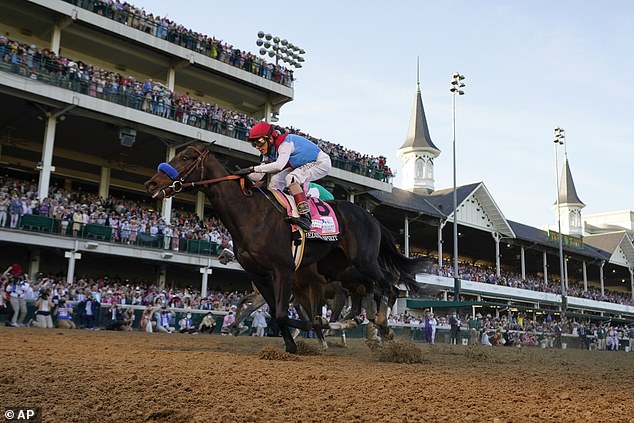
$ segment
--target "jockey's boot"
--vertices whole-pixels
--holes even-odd
[[[298,226],[302,229],[306,231],[310,231],[312,224],[312,220],[310,215],[310,211],[306,196],[300,185],[296,182],[292,182],[288,187],[290,194],[293,195],[298,211],[299,217],[289,217],[288,220],[289,222]]]

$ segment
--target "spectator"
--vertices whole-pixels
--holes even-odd
[[[252,315],[253,320],[252,325],[255,329],[253,336],[257,336],[261,337],[266,336],[267,320],[271,316],[261,307],[255,311]]]
[[[27,313],[26,298],[29,285],[26,278],[27,274],[22,274],[20,265],[14,264],[11,268],[14,274],[9,279],[6,290],[9,296],[9,302],[13,311],[12,317],[8,326],[17,327],[23,326]]]
[[[98,316],[98,311],[100,307],[100,303],[93,297],[92,293],[88,292],[86,296],[86,299],[78,304],[78,308],[82,316],[85,323],[85,329],[92,330],[95,322]]]
[[[106,330],[120,330],[124,324],[124,313],[116,302],[112,302],[108,312],[109,319],[105,325]]]
[[[425,339],[427,343],[431,344],[432,342],[432,332],[431,317],[431,313],[428,309],[425,313],[424,321],[425,333]]]
[[[8,197],[8,194],[4,193],[0,193],[0,228],[4,228],[6,226],[7,222],[7,215],[9,208],[11,202],[10,201]]]
[[[181,333],[196,334],[197,332],[196,328],[193,323],[192,314],[188,312],[180,321],[179,319],[179,332]]]
[[[17,228],[19,220],[23,213],[23,209],[20,201],[16,195],[14,195],[9,205],[10,221],[10,228]]]
[[[608,330],[607,333],[606,346],[607,350],[612,351],[618,351],[619,349],[619,340],[618,333],[615,326],[611,325]]]
[[[492,344],[486,330],[484,330],[482,331],[481,342],[480,340],[481,345],[488,346],[492,346]]]
[[[481,328],[481,323],[479,319],[475,316],[471,316],[467,322],[469,330],[469,344],[474,345],[478,344],[479,333]]]
[[[124,331],[132,331],[135,318],[134,309],[130,307],[128,308],[127,308],[123,314],[123,324],[120,329]]]
[[[231,330],[235,322],[235,317],[233,311],[229,311],[227,315],[223,318],[223,323],[221,329],[221,334],[225,336],[227,335],[231,335]]]
[[[35,300],[36,314],[36,320],[31,323],[32,326],[42,328],[54,328],[52,317],[53,310],[54,306],[48,291],[44,290],[45,291],[41,291],[39,297]]]
[[[211,334],[216,324],[216,322],[211,311],[209,311],[202,320],[200,324],[199,325],[198,331],[201,333],[207,333]]]
[[[57,318],[57,328],[62,329],[76,329],[76,325],[72,319],[72,311],[73,309],[71,305],[67,303],[65,298],[61,298],[55,311]]]
[[[454,312],[449,319],[450,329],[450,342],[453,346],[461,343],[460,336],[460,327],[461,323],[458,317],[456,312]]]
[[[173,315],[173,313],[167,309],[167,306],[162,306],[160,311],[157,313],[155,313],[156,317],[156,329],[158,332],[171,333],[175,333],[175,327],[171,326],[171,322]]]
[[[436,327],[437,329],[438,322],[434,315],[434,313],[430,313],[430,317],[431,335],[431,344],[433,344],[435,343],[436,331]]]
[[[140,319],[139,328],[143,331],[151,334],[156,326],[156,321],[153,320],[153,317],[155,310],[152,305],[148,305],[144,311]]]

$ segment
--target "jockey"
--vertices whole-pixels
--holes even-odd
[[[308,231],[312,224],[308,203],[302,185],[322,178],[328,174],[331,168],[331,158],[319,148],[316,144],[301,136],[294,134],[281,134],[267,122],[258,122],[251,130],[247,139],[259,151],[262,157],[262,164],[238,170],[234,174],[241,175],[248,175],[252,181],[259,181],[268,173],[274,173],[270,181],[269,188],[282,190],[286,187],[293,197],[299,214],[300,218],[290,217],[289,221]]]

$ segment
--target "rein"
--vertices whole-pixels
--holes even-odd
[[[245,186],[245,177],[240,175],[228,175],[223,177],[204,180],[205,169],[203,163],[209,153],[208,148],[201,151],[191,145],[190,148],[198,153],[198,158],[187,168],[182,176],[178,175],[178,172],[170,165],[166,163],[159,164],[159,170],[167,174],[174,182],[161,190],[164,196],[168,196],[166,190],[171,189],[175,195],[186,188],[208,185],[220,182],[240,179],[240,186],[242,193],[246,196],[251,196],[252,192]],[[192,182],[183,182],[196,168],[200,168],[200,180]]]

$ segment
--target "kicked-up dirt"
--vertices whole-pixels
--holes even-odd
[[[76,330],[1,328],[0,333],[0,396],[3,407],[40,406],[44,422],[435,422],[634,422],[634,353],[529,348],[433,345],[413,344],[422,351],[422,363],[407,364],[381,361],[379,352],[369,349],[364,340],[348,339],[348,347],[342,347],[338,338],[327,338],[331,346],[324,354],[288,356],[284,352],[281,338],[232,337],[216,335],[153,334]],[[303,341],[302,349],[310,353],[317,344],[313,339]]]

